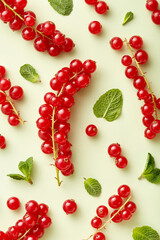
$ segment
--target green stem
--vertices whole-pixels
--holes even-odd
[[[140,179],[144,178],[143,174],[140,174],[142,175],[138,177],[138,180],[142,180]]]

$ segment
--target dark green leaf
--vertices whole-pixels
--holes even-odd
[[[158,231],[156,231],[150,227],[146,226],[142,226],[144,227],[138,227],[133,230],[133,234],[132,236],[134,240],[159,240],[160,238],[158,233],[156,232]]]
[[[148,181],[155,184],[160,183],[160,169],[156,168],[149,173],[150,174],[144,175],[143,175]]]
[[[50,4],[55,10],[56,11],[60,14],[65,16],[70,15],[71,11],[72,13],[73,7],[73,0],[48,0]]]
[[[22,66],[21,65],[20,71],[20,75],[21,73],[22,77],[29,81],[33,83],[40,82],[38,73],[36,71],[30,64],[26,64]]]
[[[127,12],[124,18],[123,24],[121,25],[124,25],[129,22],[133,19],[134,15],[132,12]]]
[[[94,113],[96,117],[100,118],[104,118],[108,121],[110,122],[116,120],[120,115],[122,110],[123,102],[122,92],[118,89],[111,89],[101,96],[95,104],[93,108]]]
[[[85,179],[84,184],[85,188],[90,195],[95,196],[99,196],[101,193],[101,186],[99,182],[95,179],[91,178],[87,178],[89,179]]]
[[[10,174],[6,175],[13,179],[18,180],[26,180],[26,177],[23,176],[19,174]]]
[[[153,157],[149,152],[148,155],[146,165],[144,170],[143,175],[149,174],[155,167],[155,161]]]

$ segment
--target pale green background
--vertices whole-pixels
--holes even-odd
[[[26,122],[25,126],[16,128],[9,126],[6,116],[0,114],[0,132],[7,138],[7,149],[0,152],[0,175],[1,179],[0,184],[0,229],[5,230],[21,217],[24,212],[24,203],[31,199],[47,203],[50,207],[50,214],[53,219],[53,225],[47,232],[43,239],[52,240],[81,240],[88,237],[94,230],[90,227],[90,219],[95,216],[95,209],[100,204],[106,204],[109,197],[115,193],[120,184],[127,184],[131,187],[138,210],[130,221],[119,224],[109,224],[106,231],[106,237],[110,240],[121,239],[125,240],[132,239],[132,229],[137,226],[149,225],[159,231],[160,211],[159,202],[160,194],[160,185],[154,185],[144,180],[138,182],[137,178],[143,170],[148,151],[152,153],[156,159],[157,167],[160,167],[159,136],[152,142],[143,137],[144,128],[141,122],[142,116],[140,109],[142,103],[137,100],[136,92],[132,85],[132,80],[126,79],[120,60],[123,54],[129,53],[127,50],[116,52],[110,48],[109,41],[113,36],[130,37],[136,34],[142,36],[145,42],[144,47],[149,54],[149,63],[143,66],[155,94],[160,97],[159,64],[160,54],[160,27],[152,23],[150,13],[145,8],[145,1],[107,0],[110,10],[106,16],[97,15],[93,7],[86,5],[83,0],[74,0],[74,12],[68,17],[58,15],[50,6],[46,0],[29,0],[27,8],[36,12],[39,23],[48,20],[54,21],[59,29],[76,42],[76,49],[70,54],[62,55],[55,59],[46,54],[40,53],[34,50],[32,42],[27,42],[21,38],[19,33],[13,33],[6,24],[0,22],[0,64],[6,66],[9,78],[11,78],[12,84],[20,84],[24,89],[25,93],[24,100],[16,104]],[[68,178],[63,178],[64,182],[60,189],[54,179],[55,169],[49,166],[52,161],[51,157],[44,155],[40,149],[41,141],[37,135],[36,120],[38,116],[38,108],[43,102],[43,95],[50,90],[49,81],[59,69],[68,65],[73,58],[79,58],[83,60],[90,58],[97,62],[97,71],[94,75],[88,88],[81,91],[75,97],[76,105],[72,108],[71,123],[72,130],[68,137],[73,145],[73,155],[72,160],[75,165],[75,175]],[[124,98],[124,105],[121,117],[113,123],[109,123],[102,119],[96,119],[92,111],[93,105],[99,96],[111,88],[118,88],[122,90]],[[31,156],[34,158],[33,180],[35,185],[31,186],[27,183],[14,181],[6,177],[7,173],[17,172],[18,162]],[[123,153],[129,160],[129,167],[125,170],[119,170],[107,153],[107,146],[113,142],[118,142],[122,145]],[[26,63],[30,63],[38,70],[42,83],[35,85],[24,80],[19,73],[20,66]],[[83,186],[83,177],[92,177],[98,179],[102,185],[103,190],[100,198],[93,198],[86,192]],[[78,205],[78,212],[72,216],[66,216],[62,209],[62,203],[69,198],[75,199]],[[16,196],[20,198],[23,207],[17,212],[13,212],[6,208],[6,200],[12,196]],[[88,30],[88,24],[93,20],[98,20],[102,23],[103,29],[101,36],[91,35]],[[85,127],[91,123],[96,124],[99,132],[96,138],[88,138],[85,133]],[[135,19],[124,27],[121,25],[126,11],[134,11]]]

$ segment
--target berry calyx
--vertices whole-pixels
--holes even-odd
[[[86,134],[91,137],[92,137],[96,136],[98,131],[96,126],[92,124],[90,125],[88,125],[85,131],[86,131]]]
[[[101,26],[100,22],[96,21],[92,21],[89,25],[88,28],[90,32],[90,33],[95,34],[100,34],[102,29],[102,24]]]
[[[110,42],[111,48],[115,50],[119,50],[123,47],[123,43],[122,39],[118,37],[115,37],[111,39]]]
[[[107,217],[108,213],[108,208],[106,206],[102,205],[98,207],[96,211],[96,212],[98,216],[98,217],[103,218]]]
[[[75,213],[77,209],[77,205],[75,201],[71,199],[72,200],[66,200],[63,204],[63,210],[64,210],[66,214],[71,214]]]
[[[7,200],[7,204],[8,208],[12,210],[16,210],[20,207],[20,203],[19,199],[15,197],[12,197]]]
[[[120,156],[121,152],[121,148],[119,144],[113,144],[115,143],[111,144],[108,148],[108,154],[112,157],[116,157]]]

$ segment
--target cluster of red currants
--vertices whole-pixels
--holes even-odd
[[[39,26],[35,27],[36,21],[36,16],[34,12],[30,11],[24,11],[24,7],[25,8],[27,4],[27,0],[0,0],[0,17],[2,21],[6,23],[9,22],[9,27],[14,31],[20,30],[25,24],[25,28],[23,28],[22,32],[22,36],[25,40],[29,41],[34,40],[34,46],[36,50],[40,52],[44,52],[47,50],[50,55],[53,56],[58,56],[62,51],[66,52],[70,52],[73,49],[74,45],[72,39],[64,37],[66,36],[58,30],[56,30],[56,27],[54,23],[50,21],[47,21],[38,25]]]
[[[152,20],[155,24],[160,25],[160,10],[158,8],[159,5],[157,0],[147,0],[146,5],[146,9],[152,12]]]
[[[49,228],[52,222],[51,219],[47,214],[48,214],[48,207],[45,203],[38,204],[36,201],[32,200],[31,201],[27,202],[25,206],[26,212],[22,219],[18,220],[15,225],[10,227],[6,233],[0,231],[0,240],[19,240],[17,239],[26,240],[37,240],[41,238],[44,234],[44,229]],[[20,203],[19,199],[15,197],[12,197],[8,199],[7,204],[8,208],[12,210],[16,210],[20,207]]]
[[[0,147],[1,149],[5,149],[6,147],[6,140],[4,136],[0,135]]]
[[[154,118],[153,114],[156,113],[156,109],[160,109],[160,98],[156,100],[156,96],[151,92],[151,89],[148,82],[146,82],[145,74],[141,70],[141,75],[140,77],[139,72],[136,66],[131,65],[133,60],[134,59],[138,66],[145,64],[148,60],[148,56],[147,52],[141,49],[143,45],[143,39],[139,36],[132,36],[127,44],[128,44],[130,49],[135,49],[137,50],[133,57],[126,55],[123,56],[121,61],[124,66],[126,66],[125,73],[126,77],[130,79],[133,79],[133,86],[138,90],[137,95],[139,99],[144,101],[145,104],[142,106],[141,110],[143,115],[144,115],[143,119],[143,123],[145,127],[147,127],[145,131],[145,137],[149,139],[152,139],[156,137],[156,134],[160,133],[160,120],[158,120],[158,117]],[[122,48],[123,44],[122,38],[116,37],[110,41],[111,46],[114,50],[118,50]],[[147,85],[149,91],[145,89]],[[150,91],[151,93],[148,92]]]
[[[51,79],[50,84],[52,90],[57,91],[57,94],[50,92],[46,93],[44,97],[45,104],[41,105],[39,109],[39,113],[41,116],[36,123],[39,130],[38,134],[40,138],[44,141],[41,147],[42,151],[46,154],[50,154],[54,153],[55,165],[62,173],[63,175],[68,176],[72,174],[74,170],[73,165],[70,160],[72,153],[70,149],[72,144],[68,140],[68,134],[70,130],[70,124],[67,122],[70,118],[70,109],[74,104],[74,96],[79,90],[88,86],[91,78],[91,74],[96,70],[96,63],[91,60],[86,60],[83,64],[79,59],[75,59],[70,63],[70,67],[65,67],[58,71],[54,78]],[[58,158],[57,156],[56,149],[58,149]]]
[[[121,147],[118,143],[115,143],[111,144],[108,148],[108,155],[109,153],[110,157],[114,157],[115,159],[116,166],[119,168],[123,168],[127,167],[128,163],[128,162],[127,158],[121,155]]]
[[[12,86],[11,88],[11,83],[9,79],[5,78],[4,78],[6,71],[4,67],[2,66],[0,66],[0,98],[1,110],[3,114],[8,115],[8,121],[10,125],[15,126],[16,126],[22,121],[19,114],[16,110],[12,102],[11,103],[11,99],[15,100],[19,100],[22,99],[23,95],[23,89],[19,86]],[[9,91],[9,95],[7,95],[6,91]]]
[[[132,216],[132,215],[136,210],[136,204],[128,199],[128,200],[124,202],[123,199],[124,197],[124,199],[128,198],[131,192],[130,187],[127,185],[121,185],[118,189],[118,195],[114,195],[109,198],[108,203],[111,208],[116,210],[111,213],[110,218],[114,223],[119,223],[123,221],[124,220],[129,220]],[[104,229],[106,225],[105,222],[109,223],[111,221],[103,221],[108,215],[109,212],[107,207],[103,205],[101,205],[96,209],[97,216],[92,219],[91,222],[92,227],[97,229],[98,231]],[[105,235],[101,232],[96,232],[93,236],[93,240],[104,240],[106,239]],[[105,223],[104,224],[103,226],[103,222]]]

